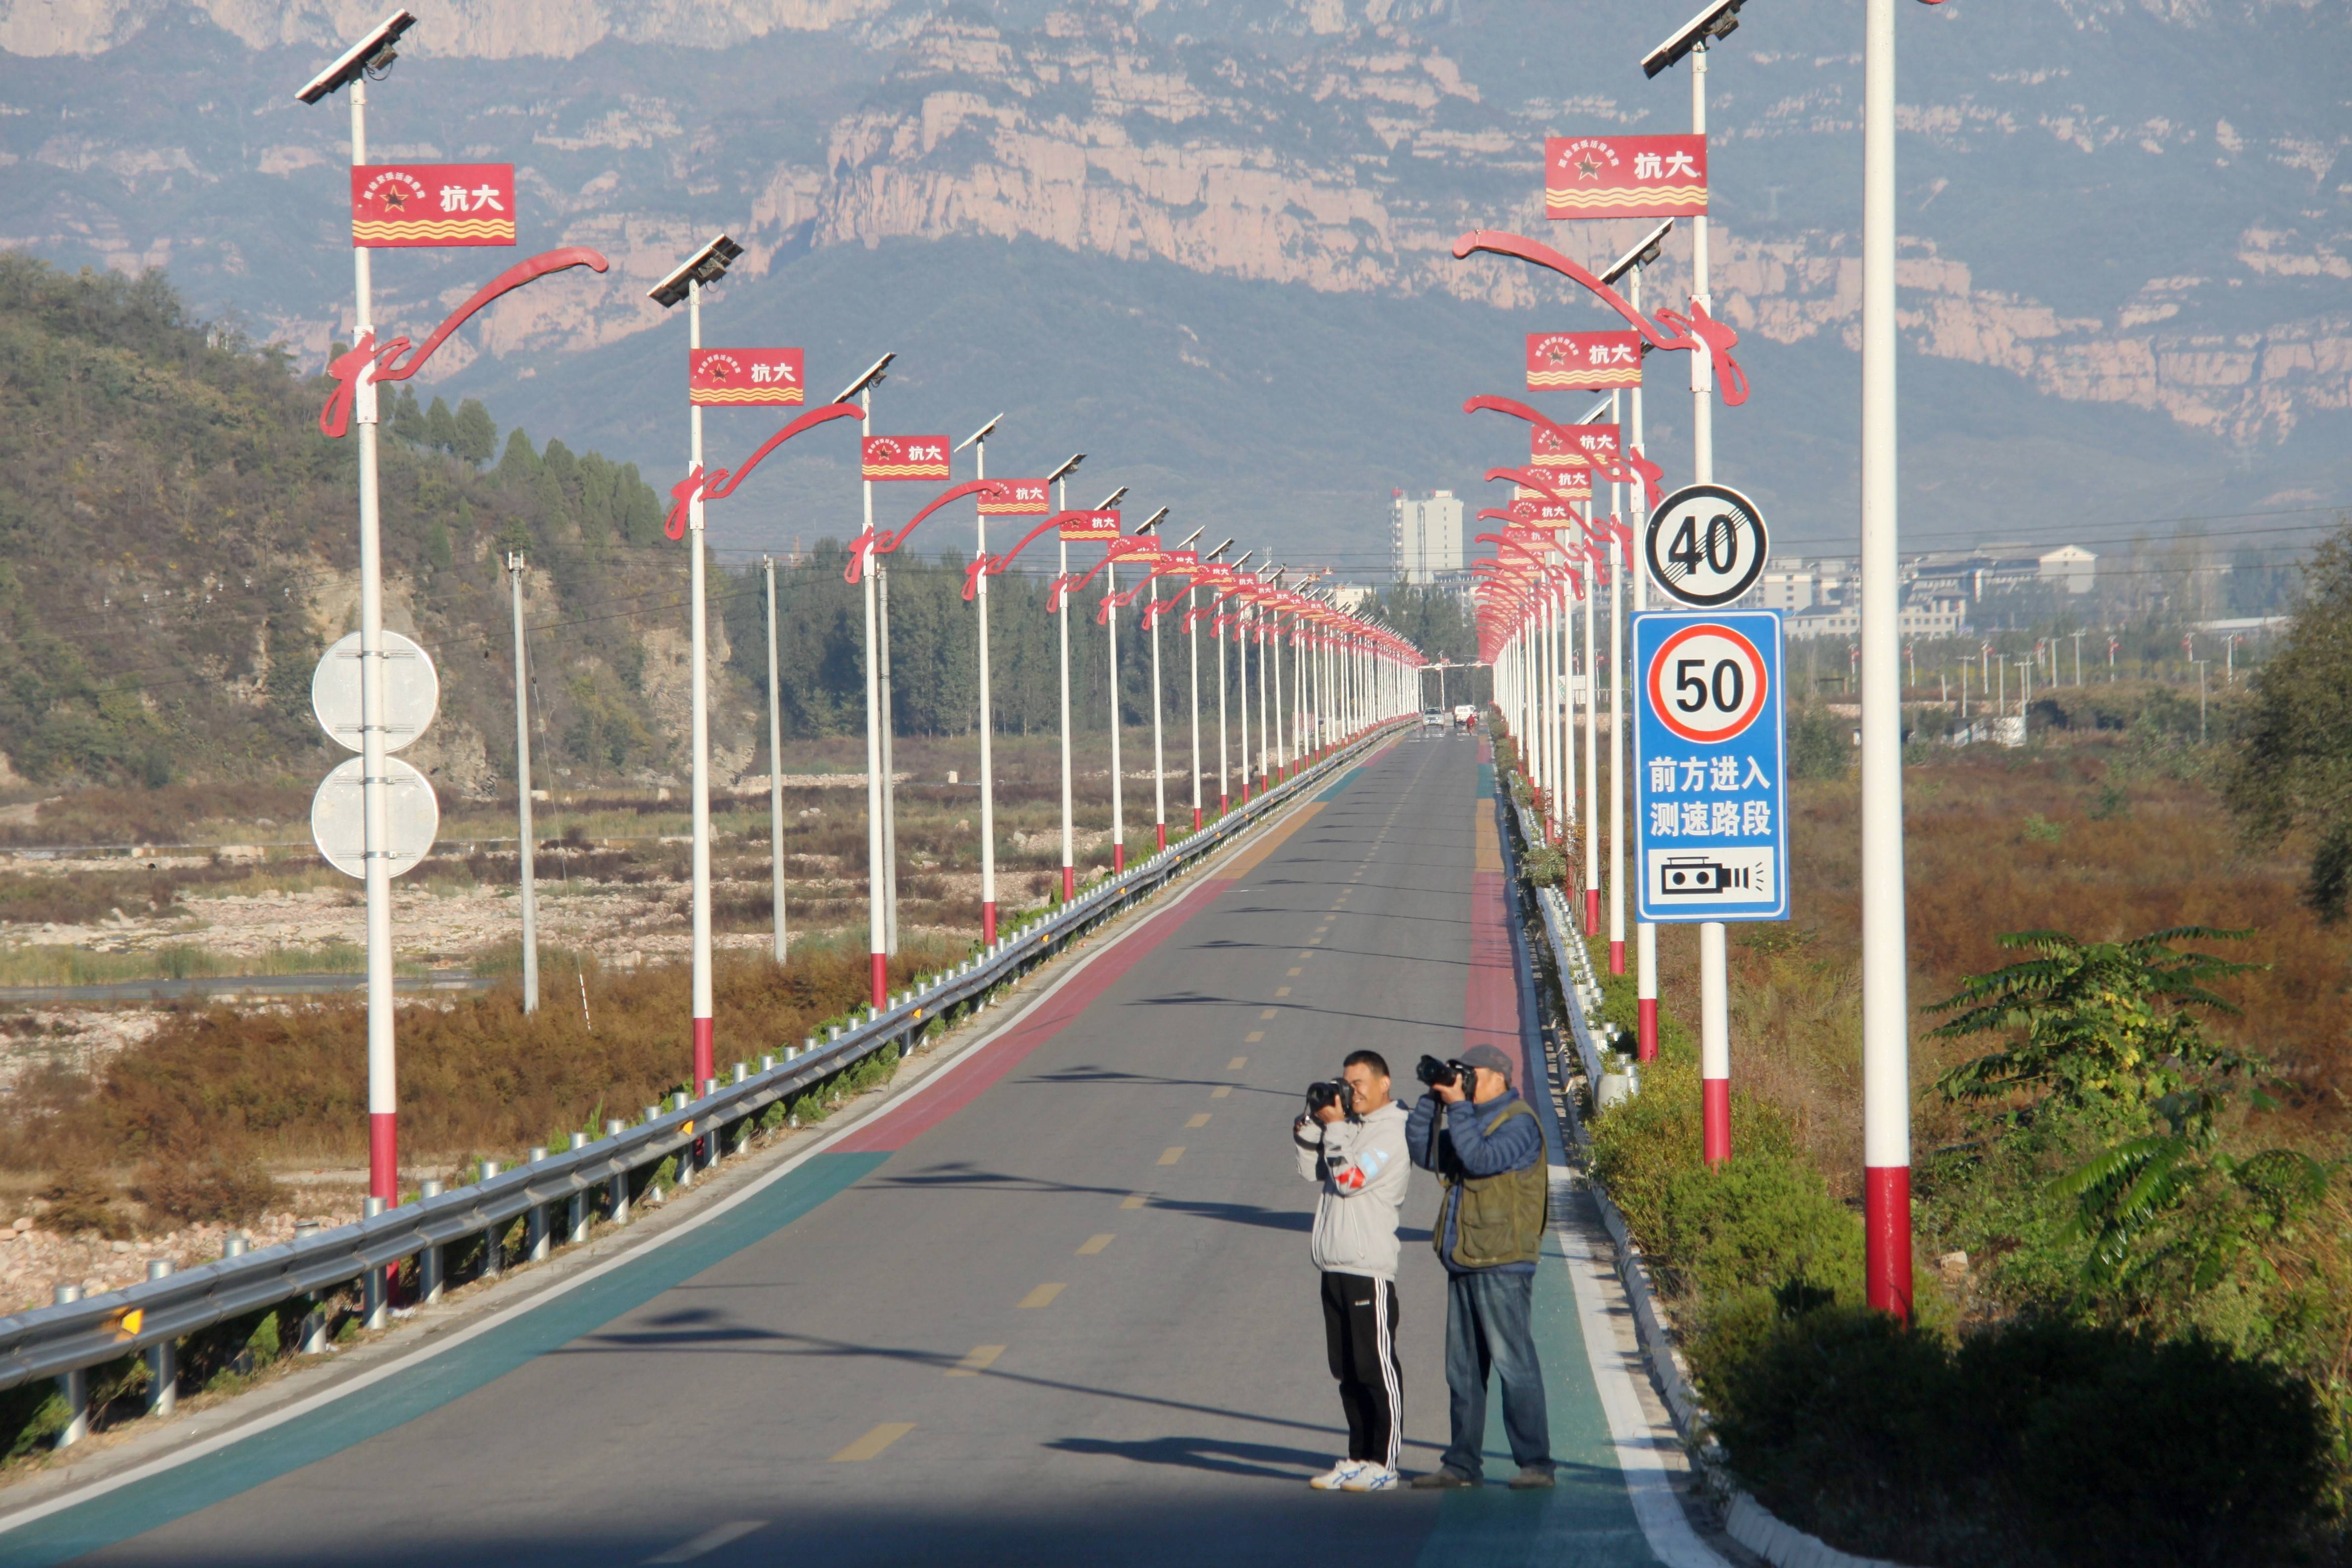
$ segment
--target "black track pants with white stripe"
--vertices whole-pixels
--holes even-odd
[[[1321,1276],[1321,1294],[1329,1369],[1338,1383],[1349,1429],[1348,1458],[1395,1468],[1400,1458],[1402,1406],[1401,1373],[1397,1355],[1398,1299],[1393,1282],[1360,1275],[1325,1271]]]

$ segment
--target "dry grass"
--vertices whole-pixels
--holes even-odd
[[[2289,856],[2245,853],[2214,791],[2193,772],[2142,768],[2126,746],[2095,741],[2016,753],[1967,752],[1906,769],[1906,889],[1915,1081],[1922,1086],[1987,1043],[1924,1038],[1938,1020],[1920,1009],[1951,993],[1962,977],[2011,962],[1998,933],[2046,928],[2101,941],[2189,923],[2254,931],[2231,955],[2268,966],[2221,985],[2242,1013],[2215,1021],[2214,1033],[2269,1057],[2299,1091],[2284,1121],[2286,1132],[2315,1142],[2339,1141],[2352,1114],[2352,929],[2323,927],[2297,899],[2302,869]],[[1748,1090],[1781,1108],[1843,1195],[1860,1193],[1859,851],[1856,784],[1850,780],[1793,785],[1791,922],[1733,930],[1733,1074]],[[1664,1005],[1688,1019],[1697,1016],[1695,931],[1672,926],[1660,932]],[[1920,1098],[1918,1139],[1930,1143],[1943,1132],[1934,1100]]]
[[[0,1120],[0,1170],[128,1172],[184,1160],[360,1163],[365,1159],[365,1013],[359,1003],[338,1001],[261,1012],[215,1007],[174,1016],[150,1040],[110,1058],[93,1079],[60,1073],[27,1082]],[[630,1116],[685,1082],[690,1058],[688,971],[682,964],[622,974],[589,968],[585,977],[592,1027],[583,1016],[572,974],[555,971],[539,1013],[525,1016],[515,989],[402,1012],[398,1061],[404,1152],[411,1166],[441,1170],[477,1153],[508,1153],[614,1115]],[[722,959],[717,973],[715,1018],[721,1064],[795,1045],[860,1005],[866,986],[866,954],[838,946],[799,949],[786,969],[763,961]],[[962,943],[915,937],[892,965],[894,985],[962,956]]]

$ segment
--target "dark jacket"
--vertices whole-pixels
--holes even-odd
[[[1412,1110],[1406,1130],[1407,1150],[1414,1163],[1439,1175],[1442,1190],[1440,1216],[1433,1233],[1433,1244],[1449,1272],[1533,1272],[1547,1214],[1548,1183],[1540,1123],[1516,1089],[1479,1106],[1465,1100],[1448,1108],[1433,1095],[1424,1095]],[[1469,1206],[1469,1235],[1462,1234],[1465,1198]]]

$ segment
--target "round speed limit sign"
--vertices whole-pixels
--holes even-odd
[[[1714,608],[1727,605],[1748,592],[1763,574],[1769,553],[1769,538],[1763,515],[1748,498],[1727,486],[1702,484],[1685,487],[1668,495],[1652,513],[1646,529],[1645,557],[1652,576],[1672,598],[1693,607]]]
[[[1702,744],[1721,744],[1741,734],[1765,711],[1770,679],[1765,656],[1748,637],[1732,627],[1701,621],[1677,630],[1660,646],[1645,674],[1646,693],[1652,710],[1669,731],[1685,740]]]

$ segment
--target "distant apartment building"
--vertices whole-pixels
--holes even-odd
[[[1402,489],[1392,491],[1391,576],[1400,584],[1430,586],[1454,581],[1467,568],[1464,554],[1464,502],[1448,489],[1437,489],[1422,498],[1408,497]]]
[[[1995,542],[1968,552],[1939,552],[1905,558],[1899,567],[1904,596],[1898,618],[1900,635],[1907,639],[1966,636],[1973,608],[1990,593],[2039,584],[2082,595],[2095,586],[2096,554],[2071,543],[2052,549]],[[1852,637],[1859,634],[1858,563],[1849,557],[1784,558],[1771,562],[1755,586],[1740,600],[1740,607],[1777,609],[1784,613],[1789,637]]]

